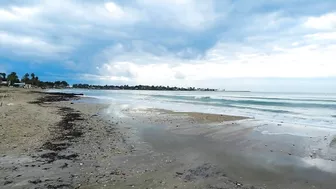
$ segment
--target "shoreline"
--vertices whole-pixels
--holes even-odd
[[[320,160],[319,156],[323,157],[324,150],[315,152],[314,158],[310,158],[304,149],[314,142],[318,148],[329,141],[318,142],[320,138],[290,137],[283,138],[275,136],[262,135],[255,128],[262,128],[257,120],[236,116],[229,116],[217,114],[206,114],[191,112],[175,112],[155,109],[137,112],[130,110],[124,110],[125,118],[113,114],[113,108],[118,108],[105,104],[89,103],[77,96],[58,93],[49,94],[41,92],[34,93],[24,89],[20,90],[13,89],[5,101],[4,106],[0,107],[1,128],[0,135],[7,136],[0,141],[0,187],[5,188],[117,188],[206,188],[213,189],[230,188],[259,189],[270,188],[294,188],[298,189],[315,188],[326,189],[334,186],[335,174],[328,172],[333,169],[335,157],[330,156],[331,160]],[[317,165],[331,167],[324,171],[317,169]],[[286,160],[287,164],[281,165],[281,160]],[[335,148],[328,148],[329,152]]]

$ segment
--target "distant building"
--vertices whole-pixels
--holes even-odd
[[[0,85],[4,86],[8,86],[9,82],[8,84],[8,81],[0,81]]]
[[[24,83],[14,83],[13,86],[15,87],[24,88],[26,84]]]

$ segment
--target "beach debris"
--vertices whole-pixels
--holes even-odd
[[[310,156],[310,157],[315,159],[317,155],[315,151],[311,153]]]
[[[12,181],[8,181],[8,180],[4,182],[4,185],[12,184],[14,182]]]
[[[60,93],[44,92],[42,93],[47,95],[40,98],[35,101],[29,103],[36,104],[38,104],[54,102],[65,101],[75,100],[79,100],[81,98],[78,96],[83,96],[83,94],[67,93]]]
[[[35,179],[37,180],[30,180],[27,182],[34,184],[38,184],[42,182],[40,179]]]
[[[183,172],[176,172],[176,175],[183,175]]]
[[[65,164],[59,167],[62,169],[67,168],[68,167],[68,163],[63,163]]]
[[[47,163],[50,163],[55,161],[56,159],[57,153],[53,152],[49,152],[51,153],[45,153],[40,156],[41,158],[46,159],[47,159]]]

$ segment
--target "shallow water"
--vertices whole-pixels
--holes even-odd
[[[290,119],[277,119],[261,117],[239,121],[235,124],[227,123],[221,123],[216,126],[209,124],[191,124],[187,122],[183,122],[181,118],[168,116],[164,118],[160,115],[145,109],[150,107],[161,108],[183,111],[194,111],[188,107],[192,105],[185,103],[181,106],[172,102],[153,100],[143,99],[146,95],[133,93],[133,91],[120,92],[111,90],[112,95],[108,97],[96,97],[94,101],[112,105],[104,112],[109,116],[116,118],[137,131],[135,135],[139,141],[143,142],[156,152],[174,157],[184,164],[199,164],[210,163],[222,169],[229,177],[242,182],[246,182],[258,185],[262,183],[272,187],[266,188],[285,188],[289,186],[294,188],[328,188],[334,185],[336,177],[336,150],[328,146],[336,134],[336,130],[331,127],[313,124],[309,125],[298,123]],[[167,118],[173,121],[163,122],[155,122],[155,117],[165,120]],[[191,104],[198,107],[195,111],[207,112],[209,109],[201,109],[199,105]],[[225,111],[226,107],[222,106],[221,110]],[[169,128],[170,123],[175,129]],[[284,115],[277,113],[279,117]],[[268,117],[272,114],[268,112]],[[181,126],[176,128],[176,124]]]
[[[152,91],[100,90],[80,90],[76,89],[72,90],[68,89],[61,92],[83,93],[88,97],[92,97],[100,100],[105,103],[121,105],[120,109],[129,108],[157,108],[177,111],[198,112],[244,116],[277,123],[282,123],[295,124],[303,126],[316,127],[321,127],[336,130],[336,94],[280,93],[235,92],[224,92],[176,91]]]

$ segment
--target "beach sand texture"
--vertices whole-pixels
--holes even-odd
[[[130,112],[125,112],[128,116],[124,118],[105,114],[110,107],[106,104],[90,103],[83,101],[78,101],[78,96],[62,94],[46,94],[41,91],[33,91],[24,89],[0,88],[0,96],[4,96],[0,112],[0,188],[181,188],[207,188],[211,189],[234,188],[294,188],[334,188],[336,175],[331,171],[321,171],[311,167],[306,168],[294,167],[290,164],[280,165],[270,162],[263,162],[267,156],[272,160],[276,157],[293,162],[301,156],[305,157],[310,155],[299,152],[291,143],[294,139],[288,137],[288,145],[277,145],[275,137],[265,138],[254,133],[254,128],[258,127],[258,123],[249,118],[188,112],[174,112],[163,110],[149,110],[145,113],[137,114]],[[329,167],[333,168],[334,156],[328,156]]]

